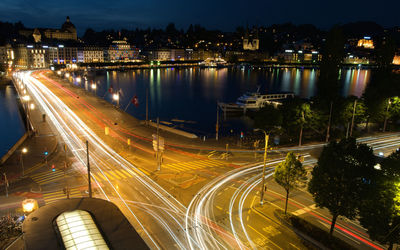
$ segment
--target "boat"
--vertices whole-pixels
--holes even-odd
[[[220,58],[207,58],[207,59],[199,63],[200,67],[211,68],[220,68],[227,67],[228,65],[226,61],[224,59]]]
[[[246,110],[258,110],[268,105],[272,105],[277,106],[281,104],[283,100],[290,98],[294,98],[294,93],[287,93],[265,94],[261,94],[257,91],[258,92],[248,92],[239,97],[235,103],[226,103],[218,102],[218,106],[225,112],[240,111],[246,112]]]

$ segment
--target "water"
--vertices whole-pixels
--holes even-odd
[[[22,136],[25,132],[25,128],[19,112],[16,97],[17,99],[17,95],[15,90],[12,85],[0,85],[0,148],[0,157],[2,157]]]
[[[145,119],[146,105],[146,89],[148,89],[149,101],[149,117],[154,120],[157,116],[163,121],[171,122],[186,129],[201,135],[210,135],[215,132],[216,114],[216,102],[235,102],[237,98],[247,91],[256,91],[259,86],[262,93],[292,92],[301,97],[306,98],[315,96],[319,71],[315,69],[297,69],[293,68],[279,69],[245,69],[237,68],[211,69],[189,68],[182,69],[170,68],[163,69],[147,69],[118,72],[119,71],[105,71],[99,72],[94,76],[89,75],[87,81],[83,81],[81,85],[91,91],[90,85],[92,81],[97,83],[97,95],[104,98],[110,102],[114,102],[111,95],[108,91],[110,87],[115,91],[120,90],[120,105],[121,109],[127,108],[127,112],[140,119]],[[343,86],[342,95],[346,96],[350,95],[361,96],[370,79],[370,70],[356,69],[345,69],[340,71]],[[224,125],[227,131],[234,127],[240,130],[250,126],[246,119],[232,119]],[[136,94],[139,101],[139,107],[129,103]]]

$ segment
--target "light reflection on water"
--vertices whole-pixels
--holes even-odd
[[[139,100],[139,107],[129,106],[127,112],[140,119],[145,119],[145,110],[146,88],[148,88],[149,96],[149,118],[154,119],[158,116],[161,120],[168,121],[176,119],[196,122],[195,129],[211,132],[215,130],[216,112],[216,101],[227,102],[233,102],[241,95],[247,91],[256,91],[259,86],[262,93],[292,92],[301,97],[306,98],[314,96],[316,92],[319,71],[315,69],[290,68],[253,70],[249,69],[209,69],[189,68],[183,69],[165,68],[163,69],[145,69],[120,72],[114,71],[109,71],[101,73],[97,72],[96,76],[88,76],[88,80],[100,83],[97,90],[97,94],[111,102],[111,94],[106,93],[111,86],[115,92],[120,90],[120,105],[124,110],[135,94]],[[370,78],[370,70],[358,69],[341,70],[342,96],[352,95],[361,96],[366,85]],[[185,123],[185,127],[192,126]]]
[[[24,125],[19,112],[16,99],[16,94],[15,90],[12,85],[2,86],[0,84],[0,148],[0,157],[4,155],[21,137],[25,131]]]

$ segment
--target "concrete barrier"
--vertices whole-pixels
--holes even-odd
[[[0,160],[0,165],[1,165],[14,153],[21,144],[25,141],[28,136],[28,133],[25,133],[14,145]]]
[[[159,129],[172,133],[189,138],[193,139],[198,138],[198,136],[192,133],[191,133],[184,131],[173,128],[163,125],[159,124]],[[153,122],[149,121],[149,125],[153,127],[157,128],[157,124]]]

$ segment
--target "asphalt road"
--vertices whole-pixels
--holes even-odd
[[[19,74],[30,94],[46,114],[54,129],[67,145],[68,151],[71,155],[68,182],[71,186],[86,186],[86,146],[84,142],[89,141],[90,153],[91,176],[95,196],[110,200],[117,204],[151,248],[205,248],[209,249],[234,248],[272,248],[277,249],[304,248],[298,235],[278,222],[272,212],[258,206],[258,193],[260,178],[260,165],[241,167],[219,157],[215,159],[206,154],[213,149],[208,146],[198,146],[191,141],[165,134],[168,144],[161,170],[157,170],[151,139],[154,130],[140,125],[138,121],[117,110],[113,106],[98,98],[87,94],[82,89],[74,88],[60,81],[54,81],[47,73],[36,72],[32,75],[28,72]],[[293,193],[291,210],[301,216],[308,216],[312,213],[318,216],[306,217],[311,220],[320,221],[329,220],[329,214],[326,210],[311,209],[313,202],[307,192]],[[386,155],[400,145],[399,133],[394,133],[359,139],[359,141],[370,144],[377,151]],[[362,228],[352,222],[339,221],[338,225],[347,230],[355,228],[350,234],[343,232],[342,237],[347,238],[353,243],[368,246],[369,240]],[[282,191],[271,183],[265,200],[276,206],[282,207]],[[284,153],[291,150],[306,152],[321,148],[323,143],[301,147],[276,149],[274,153]],[[53,184],[54,174],[47,182],[43,182],[47,177],[36,177],[44,186]],[[110,126],[110,135],[106,136],[103,129]],[[272,168],[279,160],[268,163]],[[131,145],[127,146],[127,139],[131,139]],[[61,184],[53,188],[61,188]],[[62,180],[60,175],[57,180]]]

